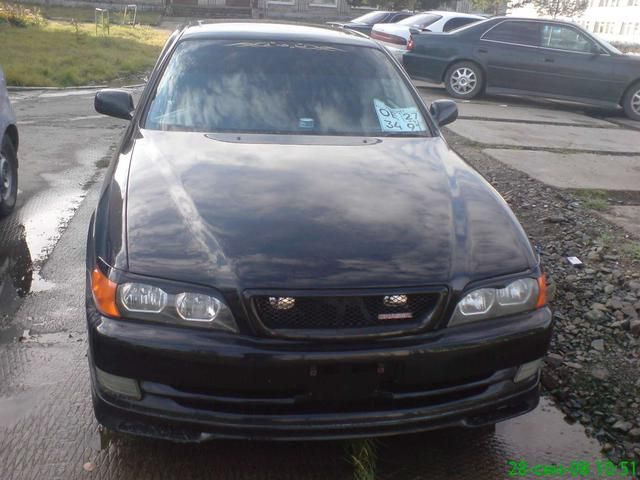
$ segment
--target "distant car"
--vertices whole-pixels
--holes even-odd
[[[420,13],[404,19],[394,24],[385,24],[379,23],[373,26],[371,37],[379,42],[384,46],[401,62],[402,57],[407,51],[412,34],[416,34],[424,32],[448,32],[466,25],[486,19],[481,16],[454,12],[436,11],[429,11]]]
[[[444,83],[450,95],[460,99],[471,99],[484,92],[495,94],[512,94],[545,97],[609,107],[622,107],[629,118],[640,121],[640,57],[622,53],[614,47],[574,24],[560,21],[501,17],[492,19],[446,34],[413,34],[411,51],[404,56],[404,66],[412,78]]]
[[[0,149],[0,218],[8,215],[13,209],[15,205],[17,197],[18,167],[18,160],[17,156],[18,144],[18,133],[15,115],[10,103],[8,95],[3,71],[0,67],[0,138],[1,142]]]
[[[262,23],[218,23],[186,26],[171,37],[137,105],[126,90],[101,90],[95,97],[96,111],[131,121],[107,173],[87,236],[87,317],[90,370],[95,416],[109,430],[196,443],[210,438],[304,440],[378,436],[449,427],[484,427],[533,409],[538,404],[540,368],[551,337],[553,321],[539,259],[508,205],[483,177],[448,147],[439,129],[457,117],[457,107],[450,99],[425,105],[403,70],[376,41],[348,30]]]
[[[384,24],[397,22],[412,16],[413,14],[409,12],[395,11],[373,11],[347,22],[327,22],[327,24],[336,27],[345,28],[369,35],[374,24]]]

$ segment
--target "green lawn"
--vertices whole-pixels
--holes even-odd
[[[76,24],[49,21],[43,26],[17,27],[0,23],[0,62],[9,85],[26,86],[71,86],[106,83],[111,80],[126,78],[146,71],[152,68],[161,49],[170,32],[141,26],[111,26],[109,36],[96,35],[94,24]]]

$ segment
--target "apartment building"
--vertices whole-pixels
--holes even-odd
[[[573,20],[587,30],[591,32],[595,33],[609,41],[631,43],[640,43],[640,0],[590,0],[587,10],[581,15],[574,18]]]

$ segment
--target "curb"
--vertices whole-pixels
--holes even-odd
[[[63,91],[86,90],[97,90],[106,88],[110,87],[107,85],[96,85],[92,86],[63,87],[49,87],[27,86],[6,86],[7,91],[11,92],[30,91]],[[145,86],[147,84],[143,83],[142,84],[126,85],[127,86],[117,87],[118,88],[137,88]]]

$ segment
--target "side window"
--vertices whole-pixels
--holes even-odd
[[[594,45],[590,39],[577,30],[569,26],[554,24],[544,24],[542,31],[542,46],[549,48],[580,52],[590,52]]]
[[[521,21],[505,21],[490,29],[481,37],[483,39],[523,45],[536,46],[541,46],[541,23],[537,22]]]
[[[478,21],[477,19],[471,18],[465,18],[462,17],[458,18],[453,18],[447,21],[444,26],[443,29],[444,32],[448,32],[468,24]]]

